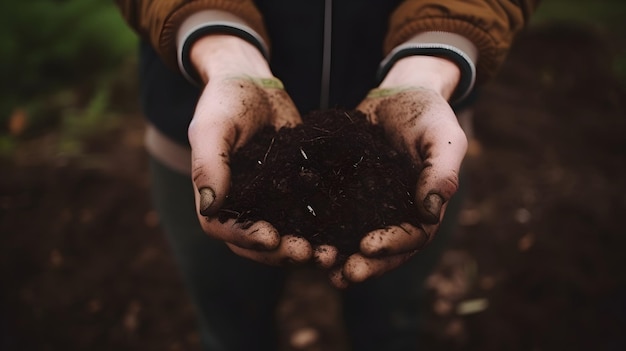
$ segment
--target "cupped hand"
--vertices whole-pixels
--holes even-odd
[[[256,132],[269,124],[277,128],[294,126],[302,122],[299,113],[279,80],[273,76],[265,59],[256,48],[242,39],[226,35],[211,35],[196,41],[191,50],[191,60],[205,84],[188,131],[189,140],[192,151],[192,176],[198,217],[204,231],[211,237],[226,242],[230,249],[238,255],[266,264],[275,265],[292,262],[306,262],[315,255],[323,263],[331,260],[327,254],[316,254],[307,240],[289,235],[282,236],[269,222],[240,223],[233,219],[222,222],[216,218],[216,214],[224,202],[230,188],[230,156],[249,141]]]
[[[398,267],[429,244],[434,238],[444,214],[448,202],[459,187],[459,172],[467,147],[467,139],[448,101],[458,81],[460,73],[454,64],[442,58],[417,56],[402,59],[397,62],[377,89],[372,90],[366,99],[357,108],[365,113],[370,121],[383,127],[389,140],[396,149],[409,154],[419,171],[419,176],[415,191],[416,217],[421,225],[417,226],[406,223],[369,232],[360,242],[360,252],[350,256],[343,265],[332,270],[330,276],[331,282],[338,287],[345,287],[385,273]]]

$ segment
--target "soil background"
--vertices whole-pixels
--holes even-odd
[[[618,50],[625,50],[624,38],[612,38],[586,27],[558,25],[535,28],[520,37],[497,79],[482,90],[475,106],[469,153],[465,163],[465,197],[458,230],[429,281],[422,338],[426,350],[626,350],[626,234],[624,229],[626,209],[626,94],[623,80],[616,79],[613,59]],[[150,204],[146,154],[142,147],[143,123],[139,115],[129,115],[124,126],[91,141],[84,157],[72,158],[49,154],[46,146],[57,137],[53,132],[28,141],[9,159],[1,160],[0,190],[0,350],[198,350],[198,339],[191,307],[183,289],[178,272]],[[278,312],[283,350],[345,350],[346,343],[338,318],[339,310],[335,293],[316,271],[303,269],[292,274]]]

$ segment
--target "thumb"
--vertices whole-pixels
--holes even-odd
[[[425,149],[419,153],[426,156],[422,163],[423,167],[419,175],[416,191],[416,203],[420,217],[425,223],[430,224],[438,223],[441,219],[445,205],[456,192],[459,186],[459,174],[461,166],[467,147],[467,140],[463,131],[459,128],[448,127],[441,129],[437,136],[431,137],[425,136]]]
[[[199,100],[192,120],[188,128],[188,138],[191,148],[191,173],[196,199],[196,207],[200,215],[207,216],[214,214],[221,206],[225,199],[230,187],[230,156],[241,136],[235,117],[242,114],[242,101],[245,97],[245,89],[238,90],[233,80],[227,84],[216,79],[207,85]]]
[[[192,147],[191,168],[191,174],[195,192],[196,206],[200,215],[209,216],[215,213],[221,206],[225,199],[230,187],[230,169],[229,164],[231,151],[235,136],[232,128],[225,128],[222,123],[206,123],[200,126],[189,127],[189,139]]]

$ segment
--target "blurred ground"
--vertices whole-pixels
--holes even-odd
[[[432,350],[626,350],[626,267],[624,218],[626,204],[626,90],[615,77],[614,56],[625,44],[591,28],[563,26],[536,27],[520,38],[497,80],[483,90],[475,110],[474,137],[467,160],[467,196],[458,231],[429,282],[430,298],[425,303],[424,344]],[[142,148],[142,120],[130,115],[123,126],[89,142],[83,157],[64,157],[50,153],[48,146],[57,136],[52,132],[26,142],[12,158],[0,161],[0,350],[197,350],[198,337],[194,329],[192,311],[149,201],[145,154]],[[333,291],[320,282],[316,272],[306,271],[290,280],[279,313],[286,350],[341,350],[344,344],[340,327],[336,325],[337,307]]]

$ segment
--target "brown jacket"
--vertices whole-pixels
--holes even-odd
[[[406,0],[401,3],[392,14],[383,49],[385,54],[417,33],[428,31],[439,31],[456,33],[470,40],[478,48],[479,58],[477,64],[477,82],[479,83],[493,76],[505,58],[515,35],[524,27],[539,1],[535,0],[469,0],[461,1],[439,0]],[[192,14],[200,10],[211,9],[223,10],[238,16],[263,37],[266,42],[270,43],[262,16],[252,0],[116,0],[126,20],[141,36],[150,42],[168,65],[177,68],[176,47],[176,35],[183,21]]]

